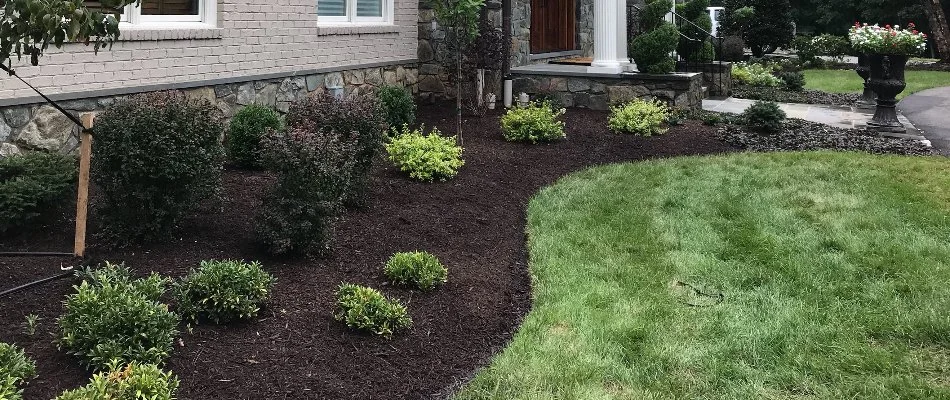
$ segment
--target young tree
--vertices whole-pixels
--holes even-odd
[[[754,56],[761,57],[766,53],[780,47],[788,46],[793,38],[794,28],[789,0],[725,0],[723,5],[726,9],[721,19],[726,32],[732,34],[740,34],[746,43],[752,50]],[[750,11],[753,15],[748,15]]]
[[[950,63],[950,26],[940,0],[922,0],[924,8],[930,23],[933,39],[942,62]]]
[[[91,10],[84,6],[84,0],[6,0],[3,5],[3,14],[0,18],[0,64],[10,66],[13,54],[19,59],[28,56],[32,65],[38,65],[40,57],[50,44],[59,48],[66,42],[94,43],[95,51],[115,41],[119,35],[119,22],[115,15],[121,8],[133,3],[138,4],[140,0],[100,0],[103,11],[117,11],[113,13],[104,13],[100,10]]]
[[[478,24],[481,9],[485,6],[484,0],[432,0],[431,4],[437,20],[445,28],[446,34],[444,44],[457,56],[454,63],[457,73],[456,89],[457,111],[457,134],[461,140],[462,128],[462,59],[463,53],[479,35],[479,28]]]

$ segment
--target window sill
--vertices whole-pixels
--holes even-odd
[[[124,23],[120,25],[120,36],[119,41],[145,41],[168,40],[211,39],[218,39],[222,38],[223,30],[212,25],[203,23],[172,23],[150,24],[128,24]]]
[[[400,33],[403,27],[392,24],[357,24],[349,23],[347,24],[327,24],[319,26],[318,35],[322,36],[329,35],[343,35],[366,34],[377,34]]]

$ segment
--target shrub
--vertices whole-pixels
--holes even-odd
[[[781,110],[777,104],[773,102],[769,102],[757,101],[743,112],[742,116],[747,125],[760,132],[773,133],[780,131],[786,116],[785,112]]]
[[[412,285],[424,291],[428,291],[447,281],[447,270],[442,264],[437,257],[427,252],[413,251],[415,252],[401,252],[393,254],[385,265],[384,272],[389,279],[396,284],[405,285]]]
[[[708,113],[710,114],[705,114],[700,117],[704,125],[710,126],[714,126],[718,125],[723,122],[722,117],[714,113]]]
[[[775,66],[756,63],[751,63],[739,62],[732,65],[732,76],[734,81],[739,84],[744,84],[752,86],[767,86],[772,87],[782,85],[782,80],[772,74],[774,70]]]
[[[815,37],[807,36],[800,36],[795,38],[792,42],[791,46],[795,49],[799,59],[803,62],[813,63],[819,60],[818,56],[827,56],[832,57],[834,61],[841,62],[845,56],[852,52],[850,42],[847,37],[827,34],[823,34]]]
[[[783,81],[785,87],[790,90],[795,91],[803,91],[805,84],[805,75],[801,72],[781,72],[778,77]]]
[[[303,128],[292,128],[288,133],[269,136],[264,139],[265,159],[267,167],[277,174],[277,184],[265,194],[257,225],[259,236],[270,252],[276,254],[297,252],[313,255],[326,255],[329,250],[335,224],[342,207],[342,202],[353,173],[357,150],[354,143],[343,141],[343,137],[331,131],[309,131]]]
[[[461,157],[463,149],[457,142],[456,137],[443,137],[436,127],[427,135],[422,134],[423,127],[417,130],[410,130],[404,126],[401,133],[385,146],[390,159],[398,169],[404,172],[408,172],[411,178],[429,182],[436,180],[446,180],[455,176],[464,162]]]
[[[276,278],[264,271],[259,262],[246,263],[233,260],[213,261],[202,261],[198,270],[192,269],[190,273],[174,285],[179,314],[196,322],[201,317],[217,323],[224,323],[236,320],[256,317],[262,305],[267,301]]]
[[[413,124],[415,121],[416,106],[411,93],[407,88],[400,86],[383,86],[378,89],[376,93],[383,111],[386,117],[386,121],[391,132],[397,132],[405,126]]]
[[[667,130],[662,127],[670,112],[669,106],[658,100],[636,100],[617,106],[611,108],[608,124],[610,130],[616,133],[626,133],[646,136],[650,136],[664,133]]]
[[[337,135],[341,143],[347,143],[355,149],[354,160],[343,194],[344,205],[357,206],[365,204],[365,194],[368,186],[369,174],[374,159],[381,149],[383,141],[386,136],[386,127],[385,114],[376,97],[365,95],[354,96],[343,100],[337,99],[329,94],[319,94],[291,104],[287,117],[287,127],[301,129],[312,134]]]
[[[639,70],[646,73],[663,74],[673,72],[675,68],[675,60],[669,55],[677,48],[679,41],[679,33],[674,25],[666,23],[653,30],[639,35],[632,40],[629,47],[629,51]]]
[[[26,384],[28,380],[36,376],[35,365],[34,361],[27,357],[24,351],[16,346],[0,342],[0,399],[13,400],[17,400],[21,399],[22,393],[22,386]]]
[[[64,303],[66,312],[57,320],[62,332],[59,341],[60,348],[65,348],[67,352],[80,358],[81,362],[95,370],[106,368],[114,359],[126,363],[134,361],[148,363],[161,364],[171,351],[179,316],[169,311],[167,305],[160,303],[158,298],[164,293],[168,280],[154,273],[146,278],[133,279],[127,267],[106,263],[105,267],[83,271],[80,275],[84,278],[80,285],[74,287],[75,293],[68,295]]]
[[[678,26],[681,33],[677,50],[678,54],[689,56],[685,58],[692,62],[709,62],[715,60],[715,49],[707,32],[711,32],[713,24],[707,9],[710,4],[710,0],[691,0],[684,3],[677,4],[677,11],[681,17],[689,21]]]
[[[720,18],[722,28],[725,33],[741,35],[756,57],[762,57],[766,52],[789,45],[793,38],[794,26],[792,15],[792,9],[789,0],[724,0],[721,5],[726,7]]]
[[[534,143],[552,141],[566,137],[563,122],[557,119],[567,111],[563,109],[554,110],[546,103],[533,102],[525,107],[516,107],[508,110],[500,120],[504,138],[509,141],[520,141]]]
[[[251,104],[244,107],[235,114],[231,121],[227,140],[229,156],[232,161],[238,165],[245,168],[258,169],[262,167],[261,140],[268,131],[277,131],[283,129],[283,122],[280,115],[270,107],[255,104]]]
[[[729,61],[734,62],[743,61],[745,54],[745,43],[740,36],[726,36],[722,39],[721,50],[722,51],[721,58],[725,61]]]
[[[37,152],[8,157],[0,157],[0,232],[16,227],[24,226],[51,209],[64,199],[70,198],[77,178],[76,160],[70,156]]]
[[[337,301],[337,309],[334,315],[335,319],[343,322],[349,327],[374,333],[379,335],[390,336],[397,330],[410,327],[412,322],[405,306],[397,300],[386,298],[383,294],[376,290],[368,287],[350,284],[341,284],[336,293]]]
[[[179,92],[158,92],[133,96],[112,106],[97,119],[96,134],[93,144],[92,177],[100,189],[98,209],[106,236],[116,245],[165,237],[187,213],[218,193],[223,159],[223,149],[220,142],[223,130],[220,112],[217,107],[205,100],[190,100]]]
[[[81,388],[67,391],[58,396],[55,400],[173,400],[179,385],[178,379],[170,372],[163,372],[158,366],[151,364],[130,363],[124,366],[117,362],[111,362],[107,371],[95,374],[87,385]]]

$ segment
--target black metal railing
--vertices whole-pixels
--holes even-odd
[[[674,54],[677,72],[700,72],[704,74],[704,82],[713,87],[709,87],[710,91],[724,95],[722,75],[731,71],[724,71],[720,65],[710,65],[710,61],[722,62],[722,46],[723,40],[690,20],[671,10],[673,22],[679,32],[680,41]],[[638,5],[627,2],[627,23],[628,43],[643,32],[639,19],[642,10]],[[707,41],[710,43],[715,53],[711,60],[703,54]],[[690,29],[682,29],[687,26]]]

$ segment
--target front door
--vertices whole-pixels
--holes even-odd
[[[575,0],[531,0],[531,53],[536,54],[570,50],[575,50],[575,25],[576,21],[575,12]]]

